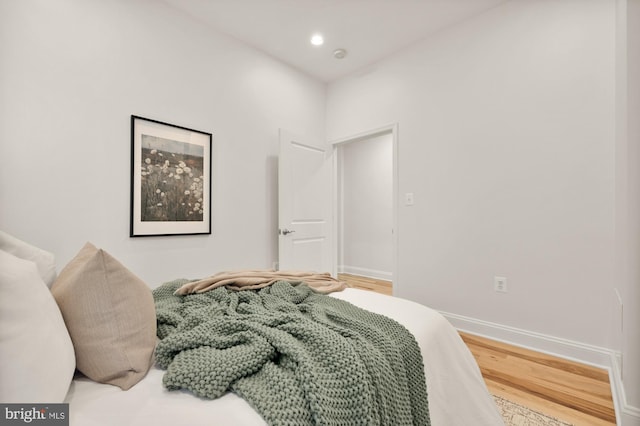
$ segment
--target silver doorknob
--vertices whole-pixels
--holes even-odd
[[[287,234],[293,233],[296,231],[294,230],[289,230],[285,228],[284,229],[280,229],[280,234],[285,235],[289,235]]]

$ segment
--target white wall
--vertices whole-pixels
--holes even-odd
[[[623,414],[624,425],[640,425],[640,219],[640,151],[640,75],[640,0],[618,0],[621,39],[619,45],[622,51],[618,52],[620,65],[619,76],[619,116],[619,132],[617,140],[619,149],[618,164],[620,178],[618,187],[617,206],[620,210],[619,243],[619,262],[621,295],[624,306],[622,314],[622,378],[626,403]]]
[[[615,73],[615,3],[606,1],[513,1],[445,31],[357,74],[328,86],[327,137],[331,140],[396,121],[399,125],[399,193],[414,192],[416,205],[412,207],[399,206],[397,295],[464,316],[597,346],[611,347],[609,336],[613,294],[614,237]],[[510,291],[506,294],[493,292],[493,276],[507,276]]]
[[[54,252],[62,266],[88,241],[104,248],[153,286],[177,277],[198,278],[227,268],[269,268],[277,258],[277,172],[278,128],[324,139],[325,85],[204,26],[159,2],[142,0],[23,0],[0,2],[0,229]],[[213,133],[213,234],[209,236],[129,238],[130,114],[142,116]]]
[[[415,207],[398,206],[398,276],[395,283],[397,295],[431,305],[483,330],[545,345],[547,350],[616,368],[613,355],[623,352],[622,384],[612,376],[624,426],[640,424],[640,279],[640,191],[640,45],[640,0],[571,0],[553,1],[512,1],[440,33],[356,74],[329,85],[327,104],[327,137],[332,140],[391,122],[399,124],[399,193],[414,192]],[[494,293],[492,279],[496,275],[508,277],[508,294]],[[624,15],[624,43],[620,39],[619,4],[629,2],[628,15]]]
[[[393,181],[393,154],[392,135],[389,133],[362,140],[346,143],[341,146],[342,182],[342,248],[340,269],[345,272],[385,279],[391,279],[393,268],[393,237],[392,233],[393,221],[392,187]]]

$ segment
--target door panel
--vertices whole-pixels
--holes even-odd
[[[325,148],[305,141],[286,131],[280,130],[279,184],[279,269],[284,270],[306,270],[318,272],[333,272],[331,205],[331,152]]]

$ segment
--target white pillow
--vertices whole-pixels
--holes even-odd
[[[52,253],[31,245],[16,238],[0,230],[0,250],[3,250],[21,259],[33,261],[36,265],[39,273],[46,285],[50,288],[56,278],[56,269],[55,258]]]
[[[59,309],[51,293],[39,274],[35,262],[21,259],[0,249],[0,401],[4,403],[62,403],[66,395],[75,371],[75,358],[73,345]]]

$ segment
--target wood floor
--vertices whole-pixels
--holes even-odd
[[[388,281],[379,280],[372,278],[367,277],[348,274],[338,274],[338,278],[339,280],[347,282],[350,287],[352,287],[376,292],[389,295],[392,295],[392,283]]]
[[[490,392],[538,411],[575,425],[615,425],[616,421],[608,375],[606,370],[562,359],[469,334],[459,333],[477,360]]]
[[[616,421],[609,380],[607,371],[473,335],[465,333],[459,333],[477,361],[488,388],[491,393],[577,426],[598,425],[615,425]],[[357,288],[388,294],[392,294],[392,284],[387,281],[339,273],[338,278]]]

